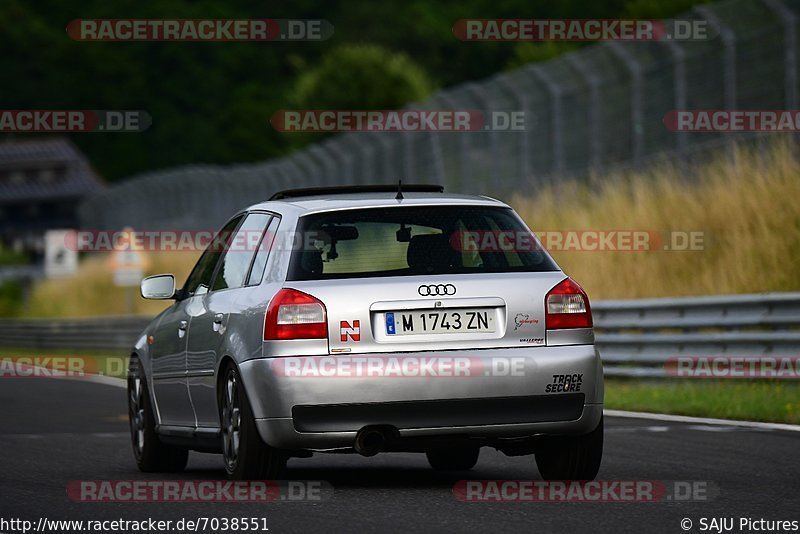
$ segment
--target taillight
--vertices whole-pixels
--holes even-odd
[[[264,340],[319,339],[328,337],[325,305],[321,301],[312,296],[294,289],[285,288],[280,290],[272,299],[267,309],[264,330]]]
[[[545,309],[546,329],[591,328],[593,325],[589,300],[581,286],[568,277],[548,292],[545,298]]]

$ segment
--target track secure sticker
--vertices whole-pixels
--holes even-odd
[[[547,384],[545,390],[546,393],[566,392],[580,392],[581,390],[583,374],[569,374],[567,375],[552,375],[553,379],[552,383]]]

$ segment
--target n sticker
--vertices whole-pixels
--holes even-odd
[[[350,322],[344,321],[340,321],[340,336],[341,342],[347,342],[348,338],[352,341],[360,342],[360,320],[354,320],[351,327]]]

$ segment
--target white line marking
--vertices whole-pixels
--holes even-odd
[[[618,433],[627,433],[650,432],[667,432],[675,427],[667,426],[660,426],[611,426],[605,429],[605,432]]]
[[[90,436],[103,439],[115,439],[129,436],[129,432],[118,432],[114,433],[108,432],[79,433],[75,432],[58,432],[54,433],[39,434],[25,433],[21,433],[17,434],[13,433],[8,433],[0,434],[0,438],[8,437],[9,438],[36,439],[64,437],[68,438],[73,437],[83,437]]]
[[[122,378],[100,375],[86,375],[84,376],[80,376],[58,377],[63,379],[84,381],[122,388],[127,388],[127,383],[126,379]]]
[[[678,422],[695,424],[716,425],[760,429],[800,432],[800,425],[734,420],[707,418],[644,412],[636,412],[617,410],[611,410],[605,409],[604,414],[611,417],[619,417]]]
[[[84,381],[123,388],[127,388],[127,380],[124,378],[92,374],[82,375],[52,374],[53,370],[39,366],[26,366],[24,368],[35,369],[43,374],[35,374],[31,376],[26,376],[21,378],[45,378],[65,380],[71,380]]]

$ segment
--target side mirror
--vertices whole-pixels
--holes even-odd
[[[171,299],[175,297],[175,277],[171,274],[163,274],[148,277],[142,280],[140,287],[141,296],[146,299],[161,300]]]

